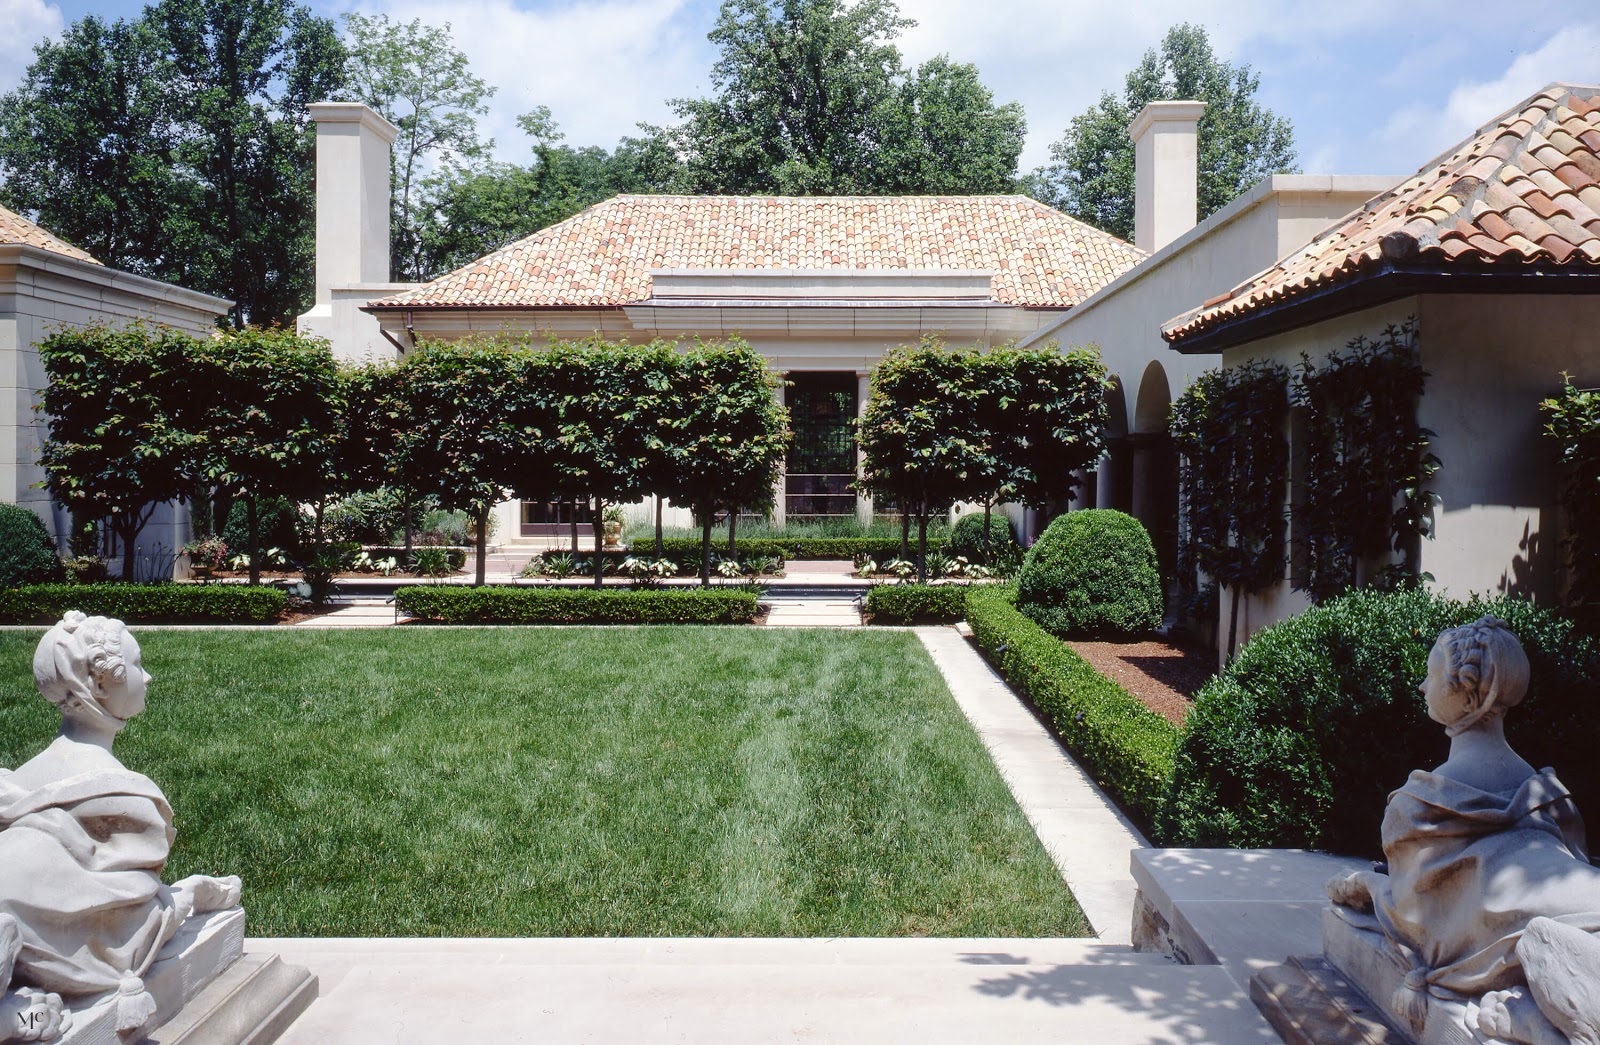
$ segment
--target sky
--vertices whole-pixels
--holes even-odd
[[[1124,76],[1171,25],[1188,20],[1206,26],[1216,53],[1233,64],[1248,64],[1260,77],[1259,101],[1293,123],[1301,169],[1310,174],[1407,174],[1552,80],[1600,84],[1600,5],[1533,5],[1475,0],[1344,0],[1308,3],[1297,0],[981,0],[900,0],[901,13],[917,21],[898,43],[912,63],[943,53],[976,65],[998,101],[1022,102],[1030,128],[1020,167],[1025,171],[1044,163],[1072,116],[1089,108],[1103,91],[1120,91]],[[349,11],[451,24],[457,44],[472,59],[476,73],[498,89],[479,127],[496,141],[496,158],[523,163],[530,147],[514,118],[540,104],[550,107],[569,144],[612,146],[639,122],[670,123],[669,98],[707,95],[714,52],[705,37],[717,17],[717,0],[360,0],[309,0],[314,11],[334,18]],[[144,4],[127,0],[0,0],[0,92],[17,85],[35,44],[89,13],[112,19],[135,17]]]

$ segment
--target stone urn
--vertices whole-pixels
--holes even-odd
[[[624,524],[618,519],[606,519],[603,523],[603,537],[604,547],[608,549],[615,549],[620,547],[620,542]]]

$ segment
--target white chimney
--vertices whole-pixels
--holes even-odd
[[[390,151],[399,129],[363,103],[322,102],[307,107],[317,126],[316,166],[315,304],[331,304],[334,287],[355,284],[387,284],[390,280]]]
[[[1128,128],[1136,151],[1135,246],[1152,254],[1197,224],[1197,126],[1207,104],[1199,101],[1158,101],[1147,104]]]

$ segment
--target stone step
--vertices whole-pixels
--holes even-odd
[[[431,955],[425,941],[314,941],[270,943],[318,971],[328,985],[324,995],[286,1034],[287,1045],[455,1041],[563,1043],[830,1041],[834,1042],[1092,1042],[1109,1045],[1171,1041],[1245,1043],[1278,1040],[1223,968],[1172,965],[1110,945],[1030,940],[999,941],[961,953],[950,941],[653,941],[439,941]],[[1069,961],[1039,960],[1048,952]],[[311,954],[324,945],[336,953]]]
[[[185,1005],[178,1017],[158,1029],[146,1040],[152,1045],[266,1045],[277,1040],[318,996],[318,979],[303,967],[286,963],[276,954],[246,954]]]

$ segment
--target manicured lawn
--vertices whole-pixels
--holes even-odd
[[[142,632],[146,668],[155,676],[148,708],[118,740],[119,757],[163,786],[175,808],[179,835],[168,878],[198,872],[242,874],[252,935],[1081,935],[1088,930],[1081,913],[913,634],[662,627],[645,629],[387,630],[368,632]],[[15,766],[51,739],[58,719],[30,679],[36,633],[0,633],[0,765]]]

